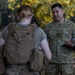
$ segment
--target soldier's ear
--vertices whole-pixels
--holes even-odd
[[[20,15],[18,14],[16,14],[17,20],[20,21]]]
[[[19,19],[19,14],[16,14],[17,19]]]
[[[63,15],[65,13],[63,9],[62,11]]]

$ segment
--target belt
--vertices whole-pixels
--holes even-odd
[[[24,70],[29,68],[29,65],[27,64],[20,64],[16,65],[8,64],[7,68],[13,71],[17,71]]]

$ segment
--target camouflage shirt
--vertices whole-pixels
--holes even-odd
[[[51,62],[54,63],[73,63],[74,61],[73,57],[74,51],[67,47],[65,47],[63,46],[65,41],[66,40],[72,40],[70,39],[75,38],[75,29],[74,31],[75,27],[74,29],[75,24],[73,22],[66,19],[65,20],[62,24],[59,24],[53,21],[52,22],[47,24],[44,28],[45,31],[49,39],[50,48],[52,53],[52,58]]]

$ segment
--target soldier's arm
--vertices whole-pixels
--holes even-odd
[[[75,24],[72,22],[71,24],[73,25],[72,29],[73,31],[72,32],[72,36],[71,40],[65,42],[65,45],[70,48],[74,50],[75,50]]]
[[[0,48],[0,75],[4,75],[5,71],[5,63],[3,58],[3,54],[4,50],[3,52],[3,47],[5,43],[5,39],[7,30],[7,28],[4,28],[0,35],[1,39],[0,37],[0,45],[1,43]]]
[[[50,61],[52,56],[50,48],[48,43],[47,36],[43,30],[42,29],[41,36],[41,47],[43,50],[45,55],[49,62],[49,59]]]
[[[5,71],[5,64],[3,58],[3,46],[5,42],[1,37],[0,40],[0,75],[3,75]]]
[[[51,60],[52,55],[49,47],[48,43],[49,42],[45,39],[41,41],[41,46],[44,52],[47,59],[50,60]]]
[[[72,49],[75,50],[75,24],[73,24],[73,28],[72,39],[73,44]]]
[[[5,71],[5,64],[3,58],[3,46],[0,46],[0,75],[3,75]]]

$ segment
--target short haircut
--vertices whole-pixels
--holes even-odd
[[[62,9],[63,9],[62,5],[60,3],[56,3],[51,6],[51,10],[56,7],[58,7]]]

